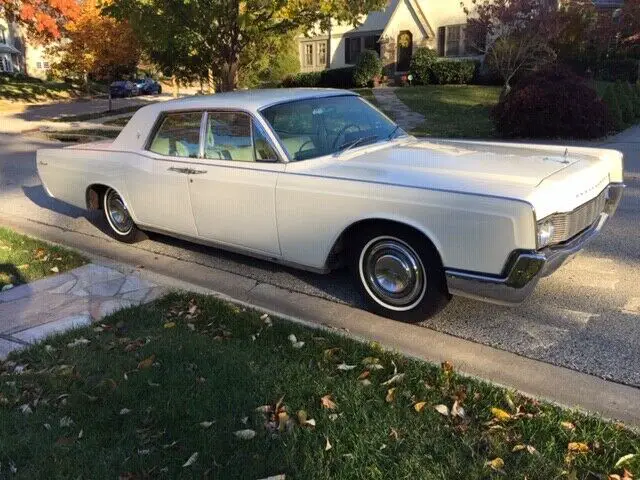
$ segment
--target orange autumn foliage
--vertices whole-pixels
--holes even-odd
[[[75,0],[0,0],[0,11],[4,13],[10,21],[15,21],[26,28],[29,32],[32,38],[41,40],[50,39],[57,39],[60,37],[65,25],[68,21],[76,18],[80,11],[79,3]]]

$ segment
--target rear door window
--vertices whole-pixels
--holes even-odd
[[[199,137],[202,112],[176,112],[165,115],[149,146],[149,151],[162,155],[189,158],[197,158],[199,153]]]

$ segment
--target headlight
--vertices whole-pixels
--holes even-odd
[[[551,221],[542,221],[537,224],[537,243],[538,249],[545,247],[550,243],[554,235],[555,231],[555,227]]]

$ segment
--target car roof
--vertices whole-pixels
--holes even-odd
[[[279,89],[266,89],[244,90],[189,97],[165,102],[156,105],[161,105],[161,110],[165,111],[170,110],[205,108],[240,108],[255,111],[274,104],[297,100],[344,95],[358,95],[355,93],[347,90],[323,88],[283,88]]]

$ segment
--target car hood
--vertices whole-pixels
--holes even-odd
[[[291,171],[322,176],[464,193],[481,194],[519,199],[530,202],[552,182],[549,177],[571,176],[586,169],[592,170],[600,161],[599,155],[602,151],[595,149],[510,143],[415,139],[411,137],[387,143],[380,143],[316,160],[291,163]],[[600,167],[599,180],[606,172],[606,165]],[[576,183],[575,188],[583,188]],[[568,173],[560,175],[564,170]]]

